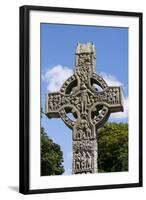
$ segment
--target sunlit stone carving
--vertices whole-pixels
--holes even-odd
[[[59,92],[49,93],[46,97],[46,115],[50,118],[57,118],[61,117],[65,124],[72,130],[73,148],[72,174],[87,173],[95,173],[98,171],[97,166],[97,129],[104,125],[104,123],[109,119],[110,113],[123,111],[122,95],[122,91],[121,87],[109,87],[102,77],[96,74],[96,68],[95,61],[96,57],[95,52],[95,47],[92,43],[82,44],[78,43],[75,56],[76,56],[75,70],[74,74],[65,81],[61,88]],[[67,113],[72,113],[75,119],[74,121],[68,117]]]

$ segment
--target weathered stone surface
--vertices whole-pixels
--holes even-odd
[[[82,44],[78,43],[76,53],[75,73],[65,81],[59,92],[49,93],[46,97],[46,115],[50,118],[61,117],[64,122],[67,126],[73,130],[72,136],[73,142],[73,151],[72,172],[73,174],[82,173],[95,173],[98,171],[97,166],[97,140],[96,133],[98,128],[99,128],[108,120],[110,113],[115,112],[123,111],[122,96],[122,91],[121,87],[109,87],[102,77],[101,77],[94,72],[96,72],[95,59],[96,59],[95,52],[95,47],[92,43]],[[71,113],[75,116],[75,120],[70,119],[67,114]]]

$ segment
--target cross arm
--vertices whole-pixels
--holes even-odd
[[[109,108],[110,112],[118,112],[123,111],[123,95],[122,88],[120,87],[109,87],[105,89],[105,90],[94,95],[94,100],[95,102],[93,103],[98,104],[103,104]]]
[[[57,92],[55,93],[51,93],[47,94],[46,99],[46,106],[45,113],[48,118],[62,118],[62,119],[67,126],[72,129],[75,123],[74,121],[67,116],[67,113],[72,112],[76,117],[79,116],[79,112],[77,108],[75,106],[77,102],[76,97],[60,93],[61,92]]]
[[[46,95],[46,105],[45,112],[48,118],[58,118],[60,117],[59,113],[59,109],[60,109],[63,103],[63,95],[58,92],[52,92],[54,93],[50,93]]]
[[[47,94],[46,99],[46,105],[45,112],[48,118],[59,118],[60,116],[60,111],[65,108],[65,112],[68,113],[75,107],[79,100],[78,99],[78,98],[73,95],[65,94],[63,94],[59,92],[55,92]]]

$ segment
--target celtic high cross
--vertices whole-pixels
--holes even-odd
[[[72,76],[68,78],[62,86],[59,92],[49,93],[46,97],[46,114],[48,118],[61,118],[68,127],[73,130],[72,134],[73,146],[72,174],[87,173],[95,173],[98,171],[97,166],[97,157],[98,153],[97,142],[97,129],[101,127],[106,122],[109,117],[110,113],[115,112],[123,111],[122,98],[122,89],[119,87],[109,87],[102,77],[96,74],[96,70],[95,61],[96,58],[95,53],[95,47],[92,43],[82,44],[78,43],[76,51],[75,67],[75,71]],[[69,113],[72,113],[74,117],[74,121],[70,116]]]

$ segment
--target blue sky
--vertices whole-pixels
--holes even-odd
[[[40,45],[41,43],[41,105],[44,111],[45,103],[45,93],[59,90],[60,86],[66,79],[69,76],[73,73],[75,62],[75,54],[77,42],[84,43],[93,42],[95,46],[96,50],[96,72],[104,77],[109,85],[113,85],[117,86],[121,85],[123,87],[125,112],[123,113],[112,114],[109,121],[122,122],[127,122],[128,118],[127,113],[128,115],[128,28],[101,27],[97,26],[64,25],[54,24],[41,24],[40,30],[41,32]],[[64,155],[64,164],[66,172],[65,174],[71,174],[72,157],[72,131],[65,125],[61,119],[49,119],[43,115],[41,120],[41,124],[45,129],[49,136],[51,138],[60,145]]]

